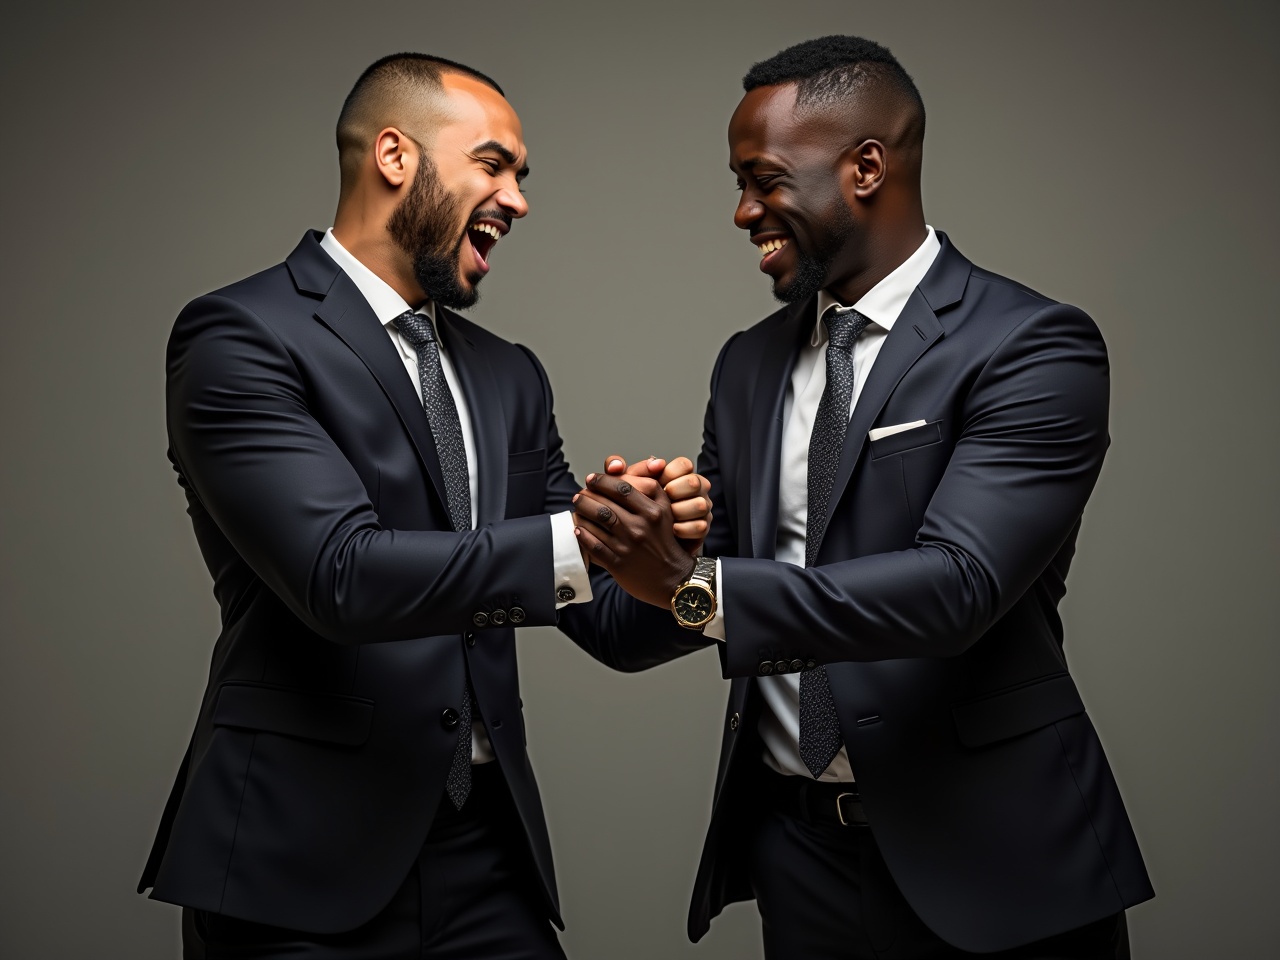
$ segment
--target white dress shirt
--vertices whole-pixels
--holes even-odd
[[[828,308],[840,302],[823,289],[817,297],[817,312],[810,340],[799,353],[785,397],[780,461],[778,525],[775,560],[805,566],[808,505],[808,450],[818,406],[826,384],[826,328],[820,319]],[[854,380],[850,416],[884,342],[910,296],[931,267],[941,247],[932,227],[927,228],[927,237],[914,253],[852,306],[871,321],[853,346]],[[764,744],[764,762],[778,773],[812,777],[799,754],[799,673],[757,678],[764,701],[758,728]],[[717,560],[717,614],[704,630],[707,636],[722,640],[733,626],[726,623],[723,613],[731,584],[727,584]],[[855,778],[844,746],[818,779],[825,781],[850,781]]]
[[[395,318],[412,309],[394,289],[346,250],[329,229],[319,244],[322,248],[350,278],[367,301],[398,351],[416,394],[421,394],[416,351],[400,333],[394,323]],[[573,603],[588,602],[592,597],[588,570],[573,532],[574,527],[571,510],[549,516],[553,541],[553,577],[548,586],[553,594],[562,585],[572,586],[575,596]],[[464,444],[469,480],[472,529],[476,527],[478,495],[478,469],[471,417],[464,393],[437,328],[437,336],[443,372],[457,409]],[[483,723],[477,718],[473,721],[472,764],[485,763],[495,758]],[[424,316],[435,326],[435,306],[429,301],[414,311]],[[566,604],[556,601],[557,610]]]

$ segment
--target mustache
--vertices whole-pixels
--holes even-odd
[[[512,225],[513,219],[511,215],[500,208],[494,208],[487,210],[481,210],[474,213],[468,222],[468,228],[472,224],[476,223],[482,220],[491,220],[500,222],[509,229]]]

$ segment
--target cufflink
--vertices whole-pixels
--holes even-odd
[[[576,592],[573,587],[566,585],[562,585],[556,591],[556,597],[559,602],[566,603],[570,602],[576,598]]]

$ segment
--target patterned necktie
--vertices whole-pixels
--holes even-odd
[[[410,311],[396,318],[395,323],[402,336],[416,351],[422,403],[429,422],[444,480],[447,504],[452,524],[457,532],[471,529],[471,509],[469,479],[465,448],[457,407],[444,375],[434,327],[429,317]],[[472,705],[469,684],[464,675],[456,747],[446,782],[446,791],[455,808],[461,809],[469,794],[471,786]]]
[[[827,381],[816,414],[809,448],[808,471],[808,505],[806,535],[806,567],[814,564],[825,527],[827,510],[848,425],[854,384],[852,347],[870,320],[852,308],[831,307],[822,318],[829,336],[826,354]],[[816,780],[841,750],[842,738],[825,665],[800,673],[799,750],[801,758]]]

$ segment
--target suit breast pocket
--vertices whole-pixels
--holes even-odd
[[[509,453],[508,460],[506,518],[537,515],[542,512],[546,497],[546,451],[544,447],[531,450]]]
[[[912,535],[921,528],[924,513],[945,470],[952,449],[943,419],[868,442],[869,472],[898,491]]]
[[[905,454],[916,449],[942,441],[942,421],[937,421],[874,440],[869,441],[871,459],[876,460],[897,454]]]

